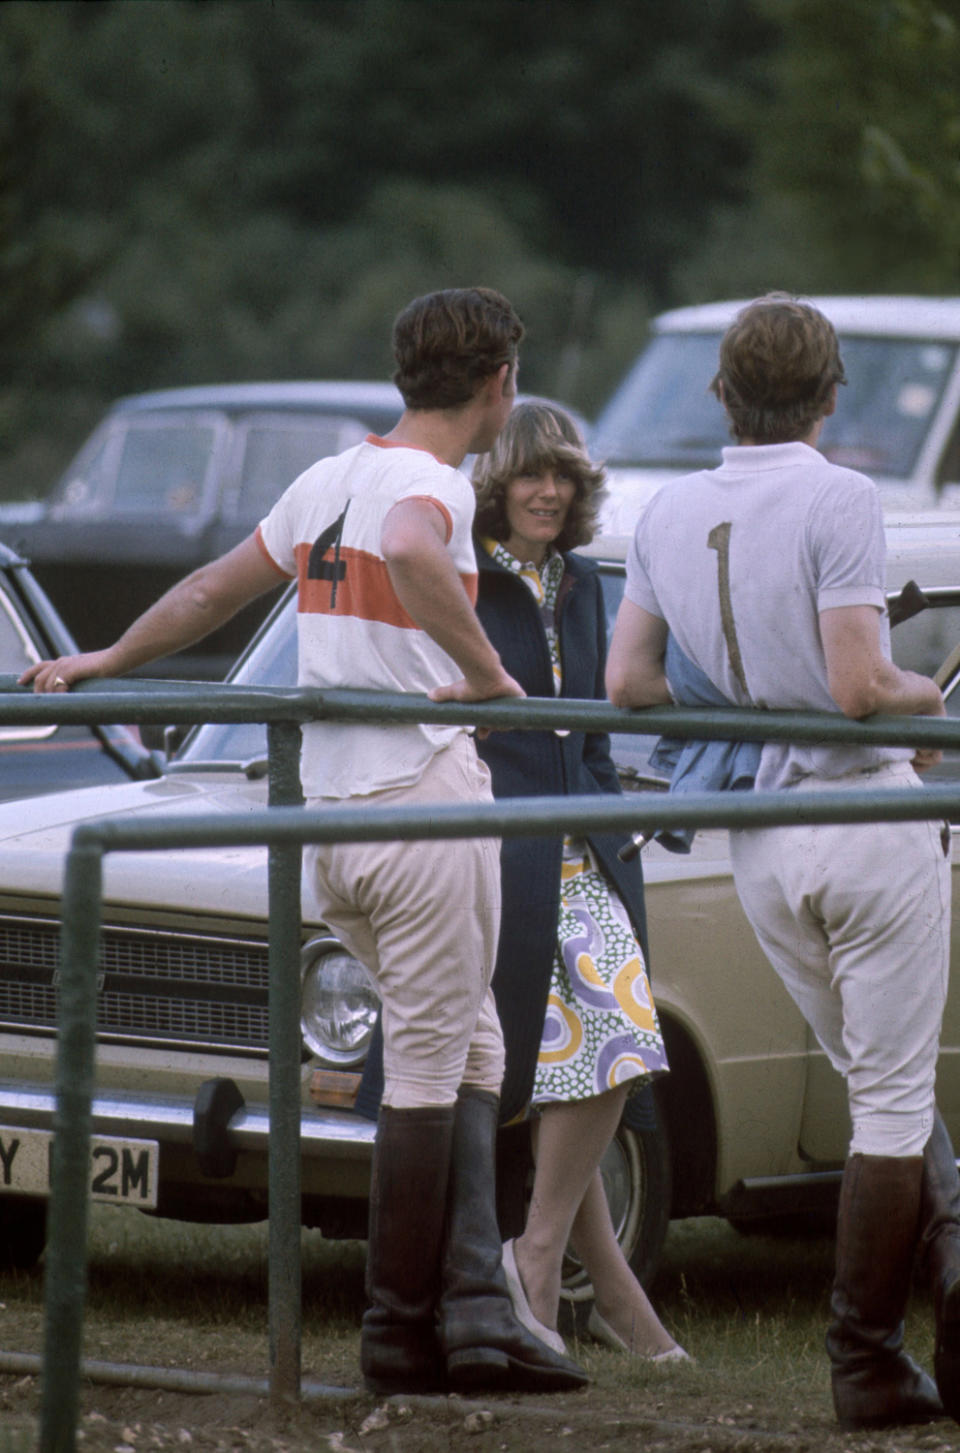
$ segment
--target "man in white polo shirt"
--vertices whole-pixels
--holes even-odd
[[[530,1335],[515,1317],[504,1277],[494,1198],[494,1145],[505,1050],[491,990],[500,921],[499,849],[492,839],[308,846],[305,873],[325,921],[372,971],[383,1003],[385,1087],[373,1163],[367,1277],[371,1305],[362,1320],[361,1363],[368,1386],[381,1393],[480,1388],[559,1392],[587,1382],[583,1370]],[[252,536],[172,589],[107,650],[38,664],[20,678],[41,690],[64,690],[82,677],[118,675],[198,640],[284,576],[297,580],[300,685],[428,692],[444,686],[446,698],[473,701],[524,693],[503,668],[475,615],[476,566],[471,539],[473,488],[458,468],[466,454],[487,451],[506,421],[514,400],[521,324],[507,299],[487,288],[450,289],[413,300],[394,322],[395,380],[407,406],[394,430],[311,467],[290,486]],[[492,800],[488,774],[465,727],[357,725],[317,722],[304,726],[301,777],[308,803],[364,807],[445,801],[470,803]]]
[[[835,1409],[842,1424],[854,1427],[912,1422],[960,1412],[960,1190],[950,1139],[934,1105],[934,1082],[949,963],[949,832],[929,822],[770,827],[730,833],[737,892],[765,952],[847,1084],[853,1134],[841,1189],[829,1348]],[[737,444],[724,450],[721,467],[679,480],[655,495],[638,522],[628,561],[625,595],[610,650],[607,683],[614,704],[638,707],[671,701],[664,663],[668,635],[726,699],[742,708],[838,710],[855,719],[875,713],[943,715],[943,700],[934,681],[892,665],[885,603],[885,544],[877,489],[865,476],[831,464],[814,448],[844,376],[834,329],[816,308],[775,293],[746,307],[724,335],[714,389],[727,412]],[[766,743],[760,756],[756,788],[774,790],[912,786],[939,754],[900,748]],[[903,1317],[915,1252],[922,1238],[933,1278],[937,1313],[937,1388],[902,1350]]]

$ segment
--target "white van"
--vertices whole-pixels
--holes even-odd
[[[819,447],[830,459],[866,473],[877,482],[887,511],[911,511],[960,506],[960,298],[891,296],[812,297],[811,301],[831,319],[839,335],[848,384],[840,389],[837,411],[826,423]],[[589,439],[593,455],[608,462],[610,489],[602,526],[607,533],[630,533],[642,505],[667,479],[719,463],[722,445],[730,442],[725,415],[708,387],[716,371],[721,335],[747,299],[682,308],[655,317],[647,344],[599,416]]]

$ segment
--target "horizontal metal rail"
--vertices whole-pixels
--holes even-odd
[[[223,683],[185,683],[136,680],[84,681],[67,693],[37,694],[16,684],[13,676],[0,675],[0,724],[31,726],[57,724],[201,724],[205,723],[343,721],[394,725],[411,722],[509,729],[564,729],[696,739],[903,745],[960,749],[960,720],[952,718],[877,716],[858,722],[839,713],[674,707],[627,709],[592,700],[544,698],[505,698],[475,703],[437,703],[422,695],[343,689],[327,691],[306,688],[237,686]]]
[[[790,824],[938,819],[957,815],[960,805],[960,783],[938,788],[763,792],[711,792],[671,795],[658,791],[612,796],[511,798],[468,806],[446,803],[390,808],[270,809],[236,816],[170,815],[162,820],[146,815],[88,821],[74,829],[72,852],[150,851],[182,846],[253,846],[259,844],[358,842],[436,838],[531,836],[572,831],[631,831],[638,828],[723,827],[735,829]]]

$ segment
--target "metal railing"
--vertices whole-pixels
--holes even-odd
[[[56,1079],[57,1112],[47,1251],[41,1428],[41,1453],[74,1453],[86,1282],[87,1192],[95,1050],[96,989],[104,856],[110,852],[155,851],[184,846],[267,846],[269,891],[270,1142],[269,1147],[269,1390],[274,1401],[296,1400],[301,1392],[300,1345],[299,980],[284,969],[300,958],[300,858],[303,843],[531,835],[592,830],[785,825],[802,822],[886,821],[960,817],[960,784],[925,789],[668,795],[656,790],[623,796],[522,798],[466,806],[442,804],[372,809],[361,816],[347,807],[308,811],[299,804],[299,725],[311,720],[456,723],[495,728],[565,728],[698,739],[890,744],[960,749],[960,722],[939,718],[875,718],[863,723],[815,713],[657,708],[632,713],[592,701],[525,699],[459,705],[388,693],[138,682],[89,682],[67,695],[35,696],[0,675],[0,724],[266,722],[268,735],[269,807],[234,817],[136,814],[87,821],[74,830],[67,858],[61,913],[61,998]]]

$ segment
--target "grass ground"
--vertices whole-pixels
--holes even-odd
[[[942,1453],[960,1449],[960,1428],[950,1422],[892,1432],[843,1435],[834,1424],[823,1341],[832,1264],[831,1240],[739,1235],[721,1221],[705,1220],[673,1224],[654,1298],[665,1321],[697,1360],[695,1366],[665,1372],[638,1365],[583,1340],[570,1347],[593,1379],[586,1392],[552,1398],[412,1399],[386,1406],[359,1390],[358,1327],[363,1305],[363,1245],[325,1242],[315,1233],[303,1233],[303,1378],[309,1394],[297,1409],[276,1411],[266,1398],[241,1388],[209,1394],[87,1381],[82,1390],[81,1448],[93,1453],[132,1453],[160,1447],[199,1453],[326,1453],[365,1449],[425,1453],[466,1447],[479,1453],[558,1453],[558,1449],[662,1450],[666,1453],[762,1453],[775,1449],[830,1453]],[[90,1361],[262,1379],[269,1377],[266,1228],[197,1228],[157,1222],[113,1208],[96,1208],[93,1215],[84,1356]],[[0,1344],[4,1352],[41,1354],[43,1346],[42,1273],[0,1278]],[[35,1445],[39,1383],[31,1373],[0,1374],[0,1453],[25,1453]],[[907,1326],[909,1348],[929,1367],[932,1350],[930,1298],[918,1287]],[[314,1397],[317,1384],[338,1391]]]

